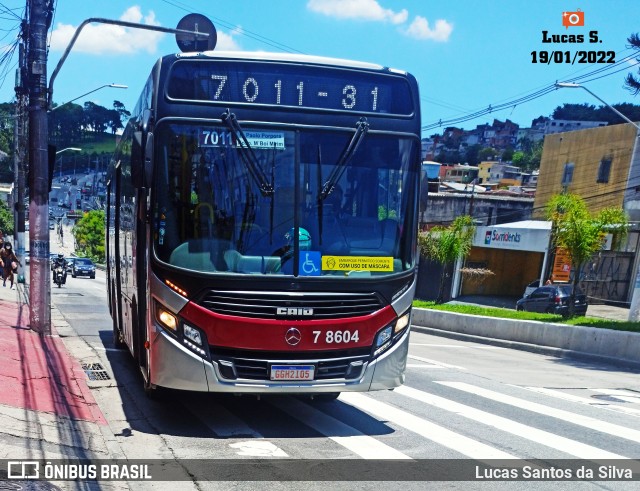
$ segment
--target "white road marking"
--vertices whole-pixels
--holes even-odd
[[[275,457],[288,457],[288,454],[278,447],[270,442],[262,440],[251,440],[249,441],[239,442],[228,445],[230,447],[237,450],[237,454],[241,456],[258,457],[272,458]]]
[[[366,435],[354,428],[308,405],[294,399],[290,398],[286,400],[273,400],[271,404],[339,444],[364,459],[410,459],[410,457],[372,437]]]
[[[468,349],[479,349],[498,350],[502,350],[507,349],[499,346],[486,346],[488,345],[480,346],[470,346],[450,344],[443,344],[421,343],[410,343],[410,346],[425,346],[441,348],[445,348]]]
[[[438,366],[445,368],[450,368],[462,370],[467,370],[466,368],[454,365],[452,365],[441,362],[434,360],[412,355],[408,355],[408,358],[414,360],[432,364]]]
[[[626,457],[585,444],[516,422],[507,418],[502,417],[409,387],[402,386],[397,388],[394,392],[420,401],[435,407],[455,413],[461,416],[497,429],[535,442],[543,445],[583,459],[628,459]]]
[[[554,408],[537,403],[514,397],[461,382],[450,382],[438,381],[436,383],[495,401],[565,421],[611,435],[640,443],[640,431],[599,420],[594,418],[559,409]]]
[[[557,390],[539,387],[523,387],[512,385],[512,387],[516,387],[541,394],[556,398],[586,405],[593,407],[619,412],[634,416],[640,416],[640,409],[633,408],[614,404],[598,399],[592,399],[590,398],[577,396]]]
[[[640,393],[628,390],[622,389],[590,389],[596,392],[605,395],[610,396],[625,402],[632,403],[640,403]]]
[[[381,419],[399,426],[468,457],[481,460],[498,459],[515,459],[515,456],[454,432],[436,424],[390,405],[376,400],[371,397],[355,392],[346,392],[341,394],[340,400],[368,413],[372,414]]]

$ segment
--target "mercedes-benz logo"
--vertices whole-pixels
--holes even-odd
[[[292,327],[286,332],[285,337],[285,341],[290,345],[294,346],[298,344],[300,342],[301,338],[301,334],[299,330],[295,328]]]

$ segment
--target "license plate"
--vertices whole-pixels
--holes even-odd
[[[312,380],[314,379],[314,373],[315,369],[314,365],[272,365],[271,367],[270,376],[271,380],[278,381],[289,381]]]

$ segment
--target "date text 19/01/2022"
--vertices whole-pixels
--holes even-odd
[[[616,53],[610,50],[578,50],[574,51],[563,49],[556,50],[536,50],[531,52],[531,62],[535,64],[586,64],[611,64],[615,63]],[[558,44],[562,45],[573,44],[583,44],[587,39],[589,44],[602,43],[597,31],[589,31],[587,38],[582,34],[550,34],[549,31],[542,31],[542,43],[547,44]]]

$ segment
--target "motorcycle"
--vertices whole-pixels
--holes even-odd
[[[55,267],[54,272],[54,283],[56,283],[57,284],[59,288],[66,282],[65,273],[63,266],[59,265]]]

